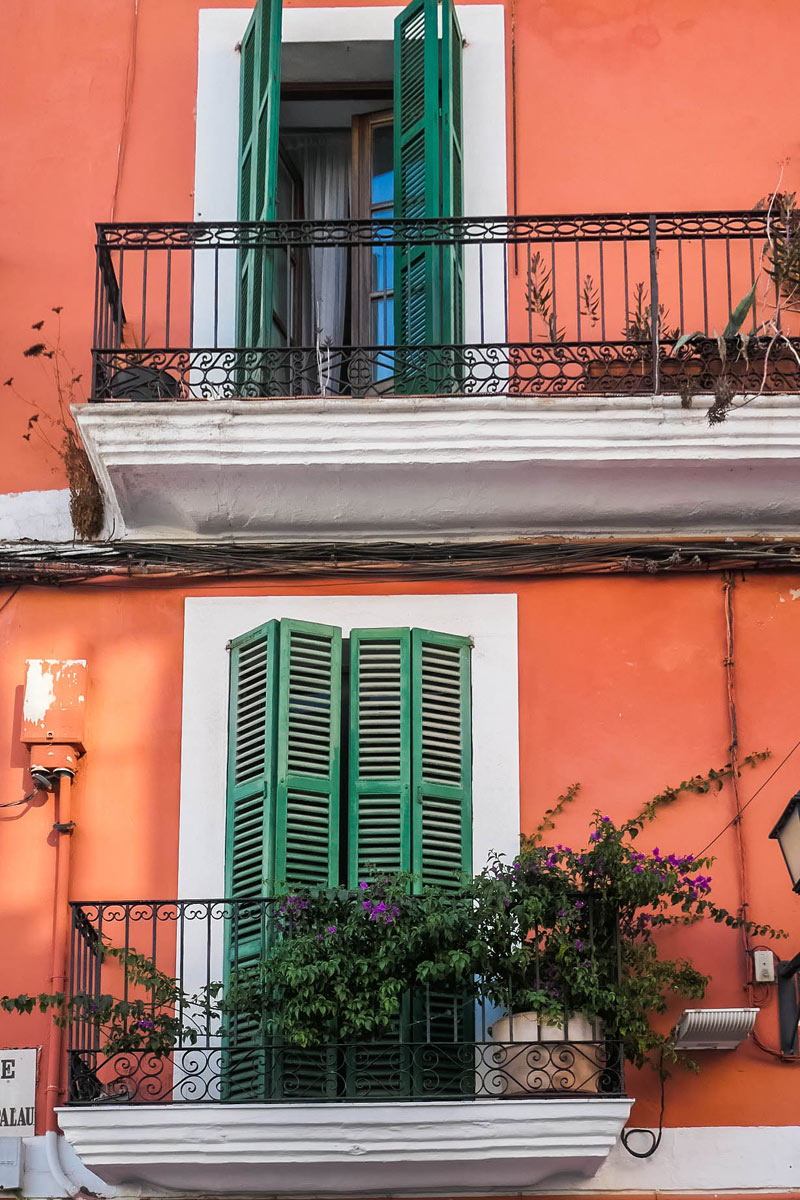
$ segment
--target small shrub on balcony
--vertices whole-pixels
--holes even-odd
[[[760,936],[784,936],[768,926],[745,921],[712,901],[711,857],[639,849],[641,835],[658,813],[685,793],[703,794],[720,787],[735,769],[729,765],[669,788],[646,803],[634,817],[619,824],[603,812],[595,812],[584,848],[545,841],[561,812],[578,794],[577,784],[564,794],[510,864],[496,854],[477,877],[454,882],[453,889],[424,887],[409,874],[378,874],[352,889],[310,888],[285,895],[274,904],[261,956],[192,996],[143,954],[102,943],[103,956],[116,959],[127,984],[124,1001],[109,995],[22,995],[0,999],[5,1011],[52,1010],[60,1023],[77,1018],[99,1028],[105,1055],[140,1052],[159,1057],[208,1035],[236,1040],[237,1019],[284,1044],[312,1047],[334,1042],[363,1042],[390,1036],[408,994],[444,992],[513,1012],[535,1012],[539,1024],[567,1025],[577,1013],[602,1026],[602,1037],[621,1044],[628,1061],[636,1065],[677,1057],[672,1040],[657,1027],[672,998],[700,999],[709,980],[689,959],[666,957],[659,934],[666,928],[710,920]],[[755,754],[742,761],[752,766],[767,756]]]
[[[745,922],[711,900],[711,857],[639,849],[639,837],[661,809],[685,792],[704,793],[721,786],[731,767],[693,778],[652,798],[635,817],[618,825],[606,814],[595,812],[585,848],[545,844],[544,835],[579,789],[572,787],[509,864],[497,855],[479,875],[450,891],[427,887],[411,896],[412,877],[397,875],[362,882],[354,892],[312,889],[288,896],[282,907],[286,933],[254,973],[239,981],[226,1002],[253,1015],[269,1010],[279,1012],[282,1037],[303,1046],[386,1035],[398,1014],[403,996],[420,988],[452,990],[512,1012],[534,1011],[541,1023],[564,1025],[578,1012],[603,1028],[606,1037],[621,1042],[627,1059],[640,1067],[648,1058],[676,1055],[670,1037],[655,1026],[672,998],[700,999],[709,979],[687,959],[665,957],[657,936],[665,927],[691,924],[704,919],[772,937],[772,928]],[[745,761],[751,765],[766,756],[754,755]]]

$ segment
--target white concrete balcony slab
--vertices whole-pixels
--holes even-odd
[[[800,396],[762,396],[731,412],[723,424],[708,426],[706,397],[684,410],[677,397],[501,397],[341,398],[99,403],[75,407],[76,422],[107,500],[114,536],[140,540],[193,540],[276,542],[371,539],[437,540],[546,535],[682,534],[784,535],[800,527]]]
[[[58,1122],[85,1166],[109,1184],[140,1187],[149,1195],[175,1192],[193,1195],[325,1196],[499,1194],[528,1190],[562,1173],[578,1179],[592,1178],[615,1145],[633,1104],[629,1098],[591,1098],[332,1104],[266,1104],[115,1105],[60,1108]]]

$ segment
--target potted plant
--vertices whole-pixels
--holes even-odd
[[[131,326],[125,322],[122,332],[122,345],[110,362],[110,370],[104,386],[109,397],[114,399],[149,402],[184,398],[184,391],[180,380],[157,364],[159,358],[163,359],[163,354],[147,350],[147,339],[140,344]]]
[[[733,769],[729,766],[683,782],[648,801],[634,817],[618,825],[610,816],[596,811],[585,848],[545,844],[544,837],[563,808],[577,796],[578,786],[568,789],[532,836],[523,840],[520,854],[509,864],[496,856],[475,882],[476,968],[479,993],[506,1010],[506,1016],[492,1026],[491,1036],[501,1044],[504,1063],[516,1054],[511,1066],[503,1065],[510,1085],[506,1094],[553,1090],[602,1091],[606,1084],[608,1045],[618,1043],[626,1060],[637,1066],[677,1058],[671,1036],[658,1030],[656,1022],[674,995],[700,999],[709,979],[687,959],[665,957],[658,941],[663,928],[706,919],[766,936],[781,936],[770,927],[750,925],[711,901],[711,857],[640,849],[639,837],[661,809],[686,791],[702,793],[720,785]],[[538,1052],[512,1050],[517,1042],[538,1042]],[[755,753],[743,761],[751,766],[767,756]],[[554,1055],[551,1042],[560,1044]]]
[[[476,1003],[502,1009],[491,1028],[492,1044],[484,1045],[466,1023],[460,1032],[449,1017],[447,1031],[455,1094],[601,1093],[620,1085],[613,1048],[637,1068],[651,1061],[663,1074],[665,1061],[678,1059],[672,1037],[659,1029],[659,1019],[674,998],[701,999],[709,980],[689,959],[666,956],[660,936],[666,928],[708,920],[763,936],[784,936],[767,926],[746,922],[712,901],[711,857],[639,848],[645,830],[662,809],[686,793],[706,794],[739,769],[729,765],[665,789],[625,822],[595,811],[584,847],[554,844],[544,838],[579,790],[575,784],[558,801],[510,863],[495,854],[480,874],[449,889],[424,887],[409,874],[381,875],[351,889],[309,888],[278,898],[261,957],[190,998],[143,955],[103,945],[103,955],[119,958],[123,976],[136,987],[123,998],[55,995],[3,997],[0,1007],[9,1011],[53,1010],[62,1023],[79,1012],[103,1031],[106,1055],[139,1051],[160,1057],[206,1033],[225,1038],[235,1015],[255,1017],[264,1039],[279,1050],[275,1062],[287,1064],[289,1054],[313,1054],[337,1044],[346,1062],[327,1068],[334,1087],[348,1086],[348,1044],[356,1043],[371,1074],[390,1043],[408,1077],[429,1069],[414,1047],[430,1052],[432,1078],[444,1062],[423,1023],[410,1019],[400,1038],[398,1023],[414,1013],[415,996],[456,993],[468,1014]],[[760,752],[741,761],[752,766],[768,756]],[[402,1095],[402,1082],[385,1086]]]

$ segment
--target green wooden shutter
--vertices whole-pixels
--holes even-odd
[[[423,884],[458,887],[464,874],[472,872],[471,831],[471,731],[470,638],[414,628],[412,632],[412,662],[413,762],[412,793],[413,798],[412,853],[413,868]]]
[[[459,887],[465,874],[472,873],[471,734],[471,638],[416,629],[412,630],[412,794],[413,800],[412,859],[419,886]],[[425,1040],[428,1052],[414,1055],[414,1087],[417,1094],[467,1098],[474,1093],[474,1064],[471,1047],[474,1036],[474,1010],[471,1002],[457,993],[432,989],[414,998],[414,1040]]]
[[[442,216],[463,217],[462,85],[462,54],[463,38],[455,11],[454,0],[442,0],[441,74],[442,136]],[[441,339],[445,344],[463,345],[463,247],[459,245],[442,247],[443,306]],[[459,377],[454,373],[452,382],[456,384]]]
[[[284,620],[271,622],[231,642],[231,678],[226,883],[232,898],[267,897],[286,887],[338,883],[341,656],[341,630],[330,626]],[[266,1011],[259,1017],[239,1017],[230,1025],[223,1065],[223,1094],[229,1099],[322,1097],[336,1087],[335,1060],[329,1049],[307,1051],[283,1045],[273,1012]],[[244,918],[229,923],[226,951],[227,969],[246,975],[268,951],[269,933],[261,918],[261,906],[254,904],[252,910],[244,907]]]
[[[282,0],[258,0],[241,44],[239,171],[239,221],[274,221],[277,186]],[[263,348],[271,345],[273,336],[273,267],[274,251],[256,247],[239,251],[239,294],[237,346],[243,348]],[[259,392],[268,388],[268,380],[257,371],[245,369],[244,358],[239,380],[242,390]]]
[[[351,635],[350,682],[349,811],[348,883],[351,888],[375,871],[410,869],[418,876],[416,888],[429,884],[457,887],[471,867],[471,768],[470,639],[420,630],[390,629],[355,629]],[[346,1075],[348,1096],[400,1096],[414,1094],[445,1097],[469,1095],[475,1070],[470,1047],[473,1024],[470,1004],[457,995],[435,991],[407,997],[390,1033],[381,1042],[348,1055]]]
[[[377,873],[411,870],[410,788],[411,784],[410,656],[410,629],[354,629],[350,639],[350,698],[348,887],[354,888],[362,880]]]
[[[394,213],[397,217],[417,220],[458,215],[462,212],[461,188],[461,40],[452,0],[444,0],[442,14],[443,37],[439,38],[439,0],[413,0],[395,19]],[[461,341],[462,275],[459,247],[411,245],[397,247],[395,283],[395,318],[401,350],[396,357],[396,391],[408,394],[453,390],[453,372],[445,370],[443,354],[434,347]]]
[[[231,641],[229,708],[226,849],[226,896],[242,903],[232,906],[225,939],[226,979],[232,972],[241,977],[255,969],[267,946],[261,899],[269,895],[268,880],[272,873],[276,733],[275,706],[278,659],[278,622],[271,621]],[[243,1099],[262,1095],[267,1085],[268,1063],[264,1048],[266,1013],[260,1018],[254,1015],[236,1015],[229,1019],[222,1074],[223,1099]]]
[[[275,880],[280,889],[319,884],[334,886],[339,883],[339,849],[341,678],[341,630],[335,627],[291,620],[281,620],[278,701]]]
[[[411,636],[409,628],[380,629],[354,629],[350,636],[350,705],[348,849],[348,886],[355,889],[360,881],[382,873],[411,869],[411,682],[410,678]],[[411,1076],[410,1027],[411,999],[405,996],[398,1016],[385,1036],[376,1044],[349,1049],[346,1056],[347,1098],[408,1096]]]
[[[277,774],[275,848],[275,880],[278,890],[317,885],[336,886],[339,882],[341,691],[342,634],[339,628],[288,619],[281,620],[278,690]],[[274,1054],[273,1095],[285,1100],[336,1097],[339,1078],[334,1047],[305,1049],[285,1044],[276,1036],[273,1040]]]

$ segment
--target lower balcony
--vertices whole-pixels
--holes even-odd
[[[462,993],[426,990],[405,998],[390,1030],[377,1037],[303,1047],[292,1043],[275,1008],[233,1012],[223,998],[274,946],[276,901],[179,901],[73,905],[72,993],[75,1004],[68,1037],[68,1103],[59,1113],[60,1126],[87,1167],[110,1184],[134,1183],[155,1192],[295,1194],[448,1193],[454,1188],[488,1193],[527,1189],[558,1173],[577,1179],[593,1175],[615,1144],[633,1103],[625,1094],[621,1047],[572,1017],[562,1027],[502,1025],[500,1012]],[[247,966],[236,958],[239,945],[248,946]]]

